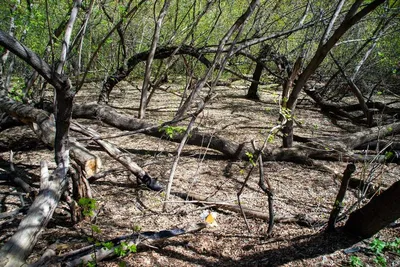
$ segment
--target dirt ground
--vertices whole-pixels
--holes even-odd
[[[331,175],[317,170],[311,166],[304,166],[286,162],[264,162],[263,170],[274,189],[274,209],[277,217],[308,218],[312,225],[300,225],[294,222],[279,222],[275,224],[272,235],[267,237],[268,222],[255,218],[248,218],[249,229],[240,213],[215,208],[215,203],[194,203],[172,195],[168,201],[167,210],[163,212],[165,194],[151,191],[130,182],[128,172],[94,143],[88,142],[88,147],[102,158],[104,171],[112,169],[110,173],[92,184],[93,196],[97,201],[99,212],[95,222],[102,232],[94,234],[97,240],[104,241],[137,231],[157,231],[183,227],[204,221],[201,215],[206,211],[216,213],[216,224],[197,232],[140,246],[137,252],[122,258],[116,258],[99,263],[98,266],[119,266],[123,261],[129,266],[349,266],[350,256],[358,256],[367,266],[375,266],[374,257],[368,250],[370,239],[355,243],[351,238],[346,238],[341,232],[329,234],[324,232],[329,215],[340,185]],[[260,145],[268,132],[277,122],[279,112],[276,93],[266,87],[261,89],[262,101],[254,102],[244,98],[248,86],[238,83],[228,87],[216,87],[217,96],[198,119],[196,126],[202,131],[222,136],[236,142],[249,142],[254,139]],[[206,143],[204,147],[186,146],[182,154],[174,177],[172,191],[191,192],[226,203],[237,204],[237,194],[250,168],[250,163],[242,161],[231,162],[218,152],[208,149]],[[28,173],[37,187],[40,173],[40,160],[45,160],[54,168],[53,153],[39,141],[28,127],[21,126],[0,133],[0,175],[7,173],[10,148],[15,152],[14,161],[19,170]],[[130,154],[134,160],[160,182],[167,185],[178,144],[170,141],[138,134],[109,140]],[[37,259],[50,244],[58,243],[57,252],[61,254],[89,244],[86,234],[90,234],[90,222],[84,221],[75,226],[71,225],[66,204],[61,204],[36,246],[30,261]],[[303,125],[295,127],[295,133],[305,137],[334,137],[346,133],[343,129],[335,126],[314,107],[305,97],[300,101],[295,118]],[[164,87],[166,91],[156,91],[148,109],[147,119],[155,123],[161,123],[171,119],[179,103],[182,86],[171,84]],[[131,83],[121,83],[112,94],[110,105],[127,114],[137,115],[140,93]],[[259,172],[254,170],[241,197],[241,205],[268,214],[267,197],[258,186]],[[0,177],[1,213],[19,208],[19,197],[6,194],[18,190]],[[399,178],[400,168],[394,164],[378,167],[377,183],[388,186]],[[12,219],[0,219],[0,245],[12,234],[22,217],[20,215]],[[98,121],[78,120],[83,124],[101,133],[103,137],[121,132]],[[82,90],[76,98],[76,102],[92,102],[97,100],[99,85],[91,83],[90,90]],[[389,242],[400,235],[400,228],[391,227],[383,230],[376,237]],[[368,176],[373,165],[357,163],[357,170],[353,177],[360,178]],[[319,162],[340,173],[344,172],[347,162]],[[349,190],[345,199],[344,211],[357,201],[357,191]],[[390,266],[400,266],[400,255],[385,254]],[[280,138],[276,137],[269,147],[280,147]],[[354,131],[359,129],[351,126]]]

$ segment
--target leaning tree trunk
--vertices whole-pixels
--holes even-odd
[[[400,181],[397,181],[385,191],[371,200],[368,204],[352,213],[351,213],[349,218],[344,227],[345,230],[350,233],[363,238],[369,238],[391,223],[400,218]]]
[[[359,12],[355,13],[359,6],[359,1],[356,1],[350,9],[345,18],[337,29],[333,33],[330,38],[326,42],[322,40],[320,45],[315,53],[313,57],[305,69],[300,75],[291,93],[287,102],[287,108],[291,111],[291,115],[293,115],[296,105],[299,96],[301,91],[306,84],[311,75],[314,74],[317,69],[338,41],[351,27],[357,23],[363,18],[373,11],[380,5],[386,1],[384,0],[375,0],[362,8]],[[287,124],[283,131],[287,133],[284,137],[283,135],[284,143],[291,145],[293,142],[293,124]]]
[[[249,88],[246,98],[254,100],[259,100],[260,98],[258,92],[258,88],[259,82],[262,72],[263,68],[263,64],[261,62],[257,62],[255,70],[253,74],[252,81],[252,82]]]
[[[165,0],[157,20],[156,23],[152,40],[151,49],[148,57],[146,61],[145,74],[141,94],[139,110],[138,116],[140,119],[144,119],[147,104],[148,94],[150,86],[151,80],[150,82],[151,76],[151,68],[157,46],[160,37],[161,27],[165,16],[166,16],[171,0]]]
[[[55,117],[56,129],[54,141],[56,169],[50,176],[46,167],[42,166],[41,181],[41,190],[29,210],[27,214],[12,237],[7,241],[0,251],[0,266],[22,266],[30,254],[44,228],[52,217],[53,214],[67,185],[67,173],[69,166],[69,142],[68,137],[74,94],[71,88],[71,83],[67,76],[62,74],[62,65],[57,72],[46,62],[39,58],[36,54],[13,38],[0,30],[0,45],[9,50],[15,55],[23,60],[41,74],[55,89]],[[81,0],[75,0],[71,12],[70,19],[65,32],[60,62],[65,62],[72,30],[79,8],[81,4]]]
[[[246,98],[255,100],[259,100],[260,98],[258,92],[259,81],[264,67],[264,65],[261,61],[270,53],[270,49],[271,49],[269,45],[264,45],[266,46],[263,46],[257,59],[257,63],[253,74],[252,81],[252,82],[247,93]]]

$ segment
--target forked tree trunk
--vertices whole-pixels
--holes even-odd
[[[314,74],[317,69],[340,38],[354,25],[360,21],[363,18],[373,11],[380,5],[386,1],[384,0],[375,0],[367,5],[356,13],[359,7],[361,1],[356,1],[349,10],[345,18],[337,29],[333,32],[331,36],[326,42],[322,40],[321,44],[318,48],[313,57],[303,72],[299,76],[287,102],[287,108],[291,110],[292,116],[295,109],[297,101],[301,91],[306,84],[311,75]],[[287,134],[283,138],[287,144],[291,144],[293,141],[293,129],[292,125],[286,125],[284,130]]]
[[[368,204],[352,213],[351,213],[349,218],[344,227],[345,230],[350,233],[363,238],[369,238],[391,223],[400,218],[400,181],[397,181],[385,191],[371,200]]]
[[[253,74],[252,81],[251,85],[250,86],[246,97],[249,99],[258,100],[260,99],[258,92],[259,81],[262,74],[262,73],[264,66],[262,62],[263,58],[265,58],[270,52],[270,46],[266,45],[264,45],[261,49],[260,53],[257,59],[257,63]]]
[[[0,251],[0,266],[22,266],[30,254],[38,239],[41,233],[51,218],[67,185],[67,173],[69,166],[69,143],[68,136],[74,96],[74,92],[71,89],[71,82],[62,72],[61,63],[57,73],[44,61],[28,48],[21,44],[15,39],[0,30],[0,45],[9,50],[15,55],[23,60],[41,74],[55,89],[55,120],[56,128],[54,140],[55,156],[57,167],[53,173],[49,175],[46,167],[42,166],[40,191],[31,206],[27,214],[12,237],[7,241]],[[66,28],[60,62],[65,63],[73,25],[76,19],[79,8],[81,4],[81,0],[75,0],[73,4],[69,21]],[[43,120],[38,123],[43,123]]]
[[[258,92],[258,87],[260,78],[262,73],[263,67],[263,65],[259,62],[257,62],[255,70],[253,74],[252,81],[252,82],[247,93],[246,98],[254,100],[260,100],[260,98]]]

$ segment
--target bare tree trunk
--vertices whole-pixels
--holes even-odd
[[[31,252],[37,241],[41,233],[51,218],[66,187],[67,181],[66,175],[69,167],[69,148],[68,135],[74,95],[71,89],[69,79],[62,75],[60,68],[58,73],[51,72],[51,67],[30,50],[22,45],[12,37],[0,31],[0,44],[12,52],[34,68],[40,73],[55,87],[56,93],[55,99],[57,103],[55,107],[56,129],[54,148],[55,146],[55,160],[58,167],[49,178],[48,172],[46,167],[42,165],[42,177],[41,190],[29,210],[27,215],[21,222],[16,233],[7,241],[0,251],[0,265],[5,266],[19,266],[23,264]],[[81,0],[75,0],[72,10],[68,27],[72,29],[79,8],[81,4]],[[68,50],[69,40],[70,35],[66,34],[65,42],[66,50]],[[61,61],[67,57],[62,52]]]
[[[303,59],[302,57],[298,57],[294,65],[288,78],[284,81],[283,86],[281,100],[281,107],[283,114],[281,113],[279,120],[283,122],[283,116],[290,115],[291,110],[288,108],[287,104],[289,97],[289,93],[293,86],[295,79],[297,78],[302,66]],[[293,143],[293,121],[290,116],[286,118],[287,120],[285,127],[282,129],[283,139],[283,147],[288,148],[292,147]]]
[[[321,38],[319,46],[320,47],[325,44],[328,39],[329,35],[330,34],[337,19],[340,13],[345,2],[345,0],[340,0],[337,5],[334,13],[330,20],[329,24],[326,28],[322,38]]]
[[[351,91],[358,100],[361,108],[366,118],[368,126],[372,126],[373,120],[373,115],[368,108],[361,91],[354,82],[353,80],[348,77],[343,69],[340,65],[339,63],[334,57],[332,53],[330,53],[331,56],[337,66],[346,80],[349,86]]]
[[[356,170],[356,166],[352,163],[351,163],[349,164],[348,164],[343,174],[343,176],[340,188],[333,206],[333,208],[330,214],[329,220],[328,222],[327,231],[330,232],[334,231],[335,227],[336,220],[341,211],[343,207],[343,200],[345,196],[345,194],[349,185],[352,173]]]
[[[357,23],[363,18],[374,10],[386,0],[375,0],[367,5],[362,9],[359,12],[355,13],[362,1],[356,1],[350,9],[346,16],[344,20],[327,41],[318,48],[314,56],[303,72],[300,75],[290,95],[287,103],[287,107],[293,115],[299,95],[309,78],[316,70],[327,56],[329,52],[338,41],[351,27]],[[284,130],[288,134],[282,138],[287,139],[292,139],[284,141],[288,144],[292,144],[293,140],[293,128],[293,124],[288,124]]]
[[[140,182],[144,184],[150,189],[156,191],[160,191],[164,188],[153,178],[151,176],[132,160],[131,156],[127,153],[122,152],[120,149],[111,143],[101,139],[100,135],[95,131],[89,128],[85,129],[79,124],[75,123],[78,126],[73,126],[73,129],[87,136],[93,137],[95,142],[105,149],[106,152],[117,161],[119,162],[133,174]]]
[[[234,46],[237,40],[235,38],[235,42],[231,44],[230,49],[227,55],[224,60],[221,60],[221,56],[228,41],[236,31],[238,32],[237,37],[239,36],[242,30],[245,23],[253,13],[258,6],[260,1],[258,0],[252,0],[245,12],[240,16],[230,28],[220,41],[217,48],[212,65],[208,69],[206,73],[200,81],[196,85],[189,96],[176,113],[175,118],[181,118],[189,108],[193,101],[199,94],[206,84],[209,78],[213,72],[216,67],[219,67],[219,76],[225,65],[226,61],[234,52]]]
[[[264,67],[261,61],[269,54],[271,48],[267,45],[264,45],[261,49],[261,50],[257,59],[258,60],[253,74],[252,81],[252,82],[247,93],[246,98],[256,100],[260,100],[258,92],[259,81]]]
[[[344,227],[345,230],[350,233],[363,238],[369,238],[391,223],[400,218],[400,181],[397,181],[389,188],[379,195],[374,197],[368,204],[350,214],[350,216]]]
[[[166,15],[171,1],[170,0],[166,0],[160,13],[155,26],[150,52],[146,62],[146,66],[145,75],[143,83],[140,102],[139,113],[138,115],[139,119],[143,119],[145,115],[146,105],[147,103],[148,91],[150,87],[151,71],[152,64],[156,50],[160,35],[162,23],[165,16]],[[154,5],[156,5],[158,1],[156,1]]]

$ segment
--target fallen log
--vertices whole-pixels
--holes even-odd
[[[151,231],[126,235],[104,242],[112,245],[109,247],[91,245],[80,249],[56,256],[54,246],[49,249],[46,255],[42,257],[42,259],[30,266],[32,267],[47,266],[55,264],[64,264],[63,266],[78,266],[84,265],[90,261],[96,260],[96,263],[116,255],[116,249],[125,249],[129,251],[129,247],[134,246],[132,247],[140,246],[145,240],[147,244],[153,245],[157,242],[170,238],[199,231],[207,227],[206,223],[197,223],[199,224],[189,225],[183,228],[179,228],[168,230],[164,230],[156,232],[155,231]]]
[[[0,111],[7,113],[7,114],[29,126],[44,143],[49,147],[54,147],[55,133],[55,121],[53,115],[43,110],[37,109],[33,107],[4,97],[0,97]],[[83,169],[87,177],[92,176],[100,170],[101,166],[101,162],[100,158],[89,151],[81,144],[74,140],[70,140],[70,148],[71,158],[77,162]]]
[[[16,232],[5,244],[0,251],[0,266],[21,266],[25,264],[25,260],[31,252],[35,244],[40,233],[48,223],[60,199],[62,194],[66,188],[67,182],[65,178],[66,171],[62,168],[57,168],[50,176],[47,171],[47,165],[42,164],[41,187],[38,196],[36,197],[27,214],[21,222]]]
[[[104,148],[107,153],[119,162],[133,174],[140,182],[144,184],[150,189],[156,191],[160,191],[164,189],[157,181],[157,180],[153,178],[138,165],[132,160],[129,154],[123,152],[111,143],[100,139],[100,135],[92,129],[88,128],[83,128],[80,124],[74,123],[70,128],[81,133],[87,136],[92,137],[95,142]]]
[[[400,122],[372,128],[340,138],[325,140],[314,140],[317,142],[310,142],[305,146],[289,148],[264,149],[263,154],[263,161],[284,161],[293,162],[299,164],[310,165],[314,164],[312,159],[320,159],[343,160],[357,162],[361,162],[365,161],[365,156],[354,154],[348,151],[366,142],[394,134],[400,133]],[[141,133],[158,138],[165,137],[162,127],[119,112],[109,106],[101,105],[95,103],[81,104],[75,104],[73,111],[73,117],[99,120],[104,123],[122,130],[133,131],[137,133]],[[190,134],[186,144],[210,148],[220,152],[229,159],[238,160],[249,160],[247,153],[255,153],[254,149],[250,144],[250,142],[238,144],[220,136],[201,132],[195,129]],[[184,133],[177,133],[167,139],[170,141],[180,143],[183,137]],[[329,146],[324,146],[324,144],[329,144]]]

